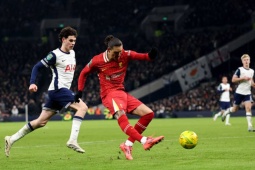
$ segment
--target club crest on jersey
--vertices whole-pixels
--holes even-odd
[[[120,68],[124,67],[123,66],[122,62],[120,62],[119,65]]]
[[[53,56],[51,53],[47,55],[46,59],[49,61]]]
[[[76,65],[70,64],[68,65],[66,65],[65,72],[74,72],[76,67]]]

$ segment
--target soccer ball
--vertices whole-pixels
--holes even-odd
[[[198,141],[198,137],[196,133],[192,131],[186,130],[188,131],[185,131],[181,133],[179,138],[179,142],[183,148],[187,149],[191,149],[195,147],[196,146]]]

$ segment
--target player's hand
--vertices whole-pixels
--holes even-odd
[[[149,52],[148,54],[150,59],[153,60],[157,57],[158,53],[158,49],[156,47],[152,47],[152,48]]]
[[[76,103],[79,103],[80,102],[80,98],[82,98],[82,91],[79,91],[75,94],[74,99]]]
[[[37,85],[33,84],[32,83],[29,87],[29,91],[32,92],[36,92],[38,90]]]
[[[248,81],[252,78],[244,76],[243,79],[243,80]]]

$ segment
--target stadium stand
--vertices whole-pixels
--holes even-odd
[[[115,7],[112,7],[112,1],[108,0],[104,1],[100,0],[87,1],[69,0],[58,0],[53,3],[49,0],[43,0],[36,2],[25,0],[15,0],[11,2],[0,1],[0,15],[6,17],[0,17],[2,43],[0,45],[1,54],[0,71],[0,107],[2,113],[11,114],[11,109],[15,104],[19,109],[19,113],[24,113],[24,105],[33,99],[39,108],[47,96],[43,95],[47,88],[50,78],[47,70],[41,73],[38,81],[43,81],[38,94],[31,94],[27,91],[32,66],[39,60],[47,55],[47,52],[52,49],[49,40],[42,41],[40,33],[40,24],[43,18],[57,18],[64,17],[81,18],[82,24],[79,30],[79,37],[75,48],[77,59],[77,71],[75,74],[75,81],[73,81],[72,90],[76,92],[77,82],[77,78],[82,68],[90,59],[94,55],[105,50],[103,43],[104,37],[110,33],[120,38],[124,44],[124,48],[142,52],[148,51],[152,45],[158,46],[160,53],[159,59],[155,62],[131,62],[126,78],[125,85],[126,89],[130,91],[156,79],[205,54],[221,46],[246,32],[251,29],[251,16],[255,8],[254,2],[250,0],[244,2],[227,0],[223,2],[219,0],[214,1],[210,0],[206,1],[201,0],[195,1],[180,0],[176,1],[158,0],[150,0],[147,4],[140,0],[125,3],[118,1],[114,2]],[[176,32],[169,30],[167,21],[160,24],[160,28],[164,34],[151,40],[147,39],[140,27],[141,21],[155,6],[188,5],[194,10],[186,19],[183,26],[184,31]],[[96,75],[91,75],[88,79],[84,93],[84,100],[91,106],[100,104],[98,79]],[[173,107],[172,103],[176,97],[170,100],[162,99],[164,106],[167,102]],[[178,106],[177,110],[184,109],[190,109],[186,107]],[[153,103],[152,107],[155,108],[160,106]],[[205,104],[201,109],[209,109]],[[184,100],[188,103],[193,102]],[[15,6],[11,5],[15,2]]]

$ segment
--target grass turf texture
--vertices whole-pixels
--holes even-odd
[[[4,154],[4,136],[12,134],[24,125],[24,123],[0,123],[0,136],[2,139],[2,143],[0,147],[0,169],[15,169],[37,170],[41,169],[48,170],[64,169],[73,170],[77,169],[106,170],[124,169],[145,170],[164,170],[173,170],[177,169],[188,170],[208,170],[223,169],[239,170],[243,169],[248,170],[254,169],[255,161],[254,157],[255,149],[255,132],[247,132],[247,125],[245,117],[233,117],[231,120],[232,126],[225,126],[219,118],[215,123],[211,118],[165,119],[154,119],[144,133],[146,135],[164,135],[166,140],[155,146],[149,151],[144,151],[140,143],[135,143],[133,153],[134,160],[130,161],[126,160],[123,153],[120,153],[119,144],[123,142],[126,138],[119,128],[115,120],[84,121],[80,130],[79,143],[86,151],[85,155],[78,153],[66,147],[66,143],[69,137],[71,125],[71,121],[66,122],[62,121],[59,122],[51,121],[43,128],[39,129],[25,137],[13,145],[11,152],[10,157],[6,158]],[[198,145],[193,149],[188,150],[181,147],[178,140],[180,135],[184,130],[191,130],[197,133],[198,137]],[[138,120],[130,120],[132,125]]]

